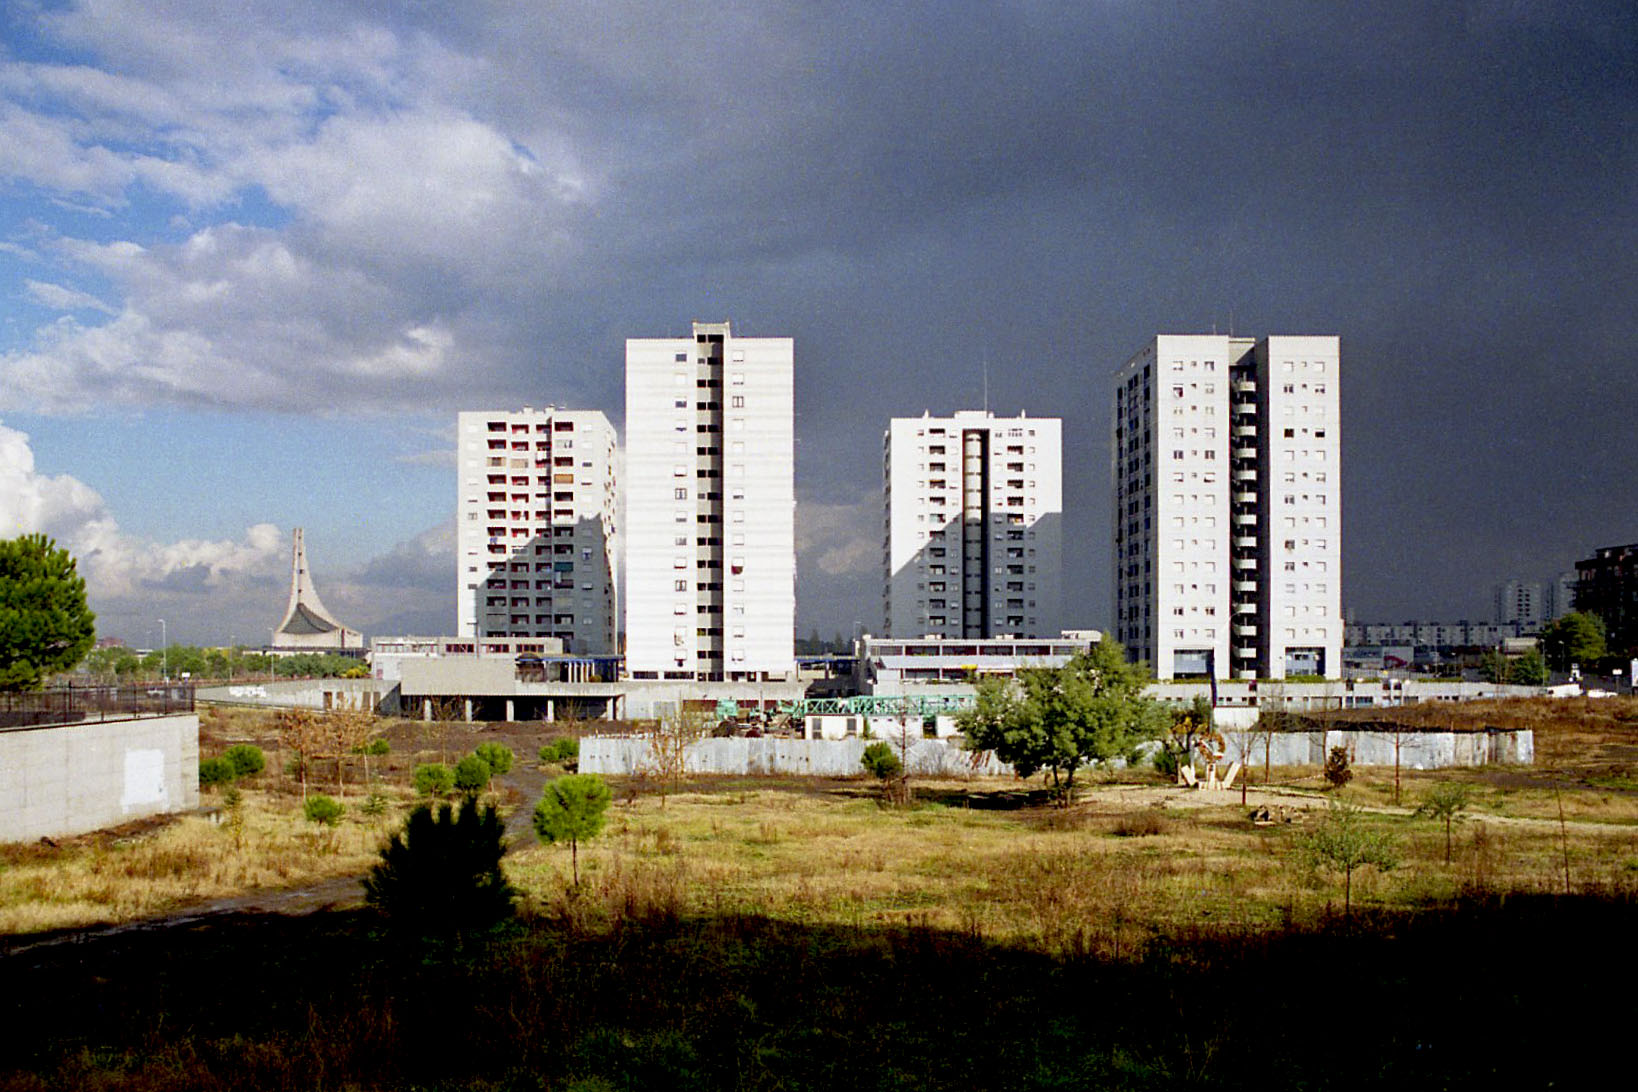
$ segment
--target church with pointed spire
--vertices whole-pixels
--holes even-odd
[[[334,618],[321,602],[307,566],[302,527],[294,529],[290,595],[283,621],[273,630],[271,646],[275,653],[320,653],[358,654],[364,650],[362,633],[346,626]]]

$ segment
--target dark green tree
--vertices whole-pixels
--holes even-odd
[[[575,774],[558,778],[548,783],[535,810],[533,822],[535,831],[542,841],[552,843],[567,841],[570,845],[574,884],[579,887],[577,849],[579,840],[589,840],[602,830],[612,795],[610,788],[600,777],[592,774]]]
[[[488,765],[492,776],[502,776],[509,772],[514,764],[515,756],[513,751],[504,744],[490,741],[478,744],[473,752]]]
[[[1513,684],[1528,686],[1543,686],[1549,681],[1549,671],[1545,660],[1539,650],[1531,649],[1521,655],[1508,666],[1506,681]]]
[[[1589,669],[1607,655],[1605,630],[1602,620],[1591,614],[1573,611],[1550,623],[1540,634],[1539,644],[1548,664],[1555,670],[1567,671],[1573,663]]]
[[[1143,665],[1127,663],[1123,647],[1107,638],[1059,668],[1020,669],[1015,681],[988,678],[979,680],[976,708],[959,719],[969,750],[992,750],[1025,778],[1043,770],[1050,774],[1054,794],[1066,806],[1072,798],[1075,775],[1082,766],[1107,762],[1118,757],[1131,758],[1139,744],[1159,737],[1171,722],[1167,709],[1142,693],[1149,679]]]
[[[37,689],[48,675],[77,666],[95,642],[95,617],[87,604],[84,579],[77,573],[75,560],[46,535],[32,534],[0,542],[0,690]]]
[[[418,806],[381,852],[381,860],[363,881],[367,903],[383,912],[394,927],[414,936],[451,936],[489,927],[513,917],[515,892],[507,882],[500,865],[506,847],[504,823],[494,807],[469,802],[458,809],[447,803],[436,810],[426,805]]]
[[[454,770],[454,785],[457,790],[469,797],[478,795],[486,789],[491,779],[491,768],[483,759],[474,754],[461,757]]]
[[[1486,682],[1501,683],[1508,681],[1509,666],[1506,659],[1499,650],[1492,649],[1485,652],[1481,658],[1479,668],[1480,677]]]

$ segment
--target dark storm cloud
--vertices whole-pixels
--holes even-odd
[[[1267,5],[1099,4],[1062,12],[989,5],[764,16],[748,52],[731,36],[673,57],[624,72],[612,101],[639,107],[643,171],[616,179],[614,210],[597,237],[605,283],[587,309],[585,335],[601,343],[607,404],[618,406],[618,338],[679,329],[688,318],[731,316],[750,332],[798,337],[800,492],[805,502],[847,503],[879,477],[879,437],[888,415],[976,405],[987,360],[992,408],[1065,416],[1068,592],[1075,621],[1097,624],[1107,616],[1106,375],[1156,330],[1340,333],[1344,342],[1347,603],[1363,616],[1479,614],[1489,581],[1563,568],[1596,543],[1638,535],[1623,512],[1635,461],[1627,348],[1634,336],[1635,21],[1629,6]],[[826,603],[875,601],[877,576],[806,572],[801,624],[848,628],[859,610]]]
[[[519,183],[510,205],[538,218],[516,229],[374,219],[371,201],[346,204],[353,220],[312,211],[348,188],[349,171],[270,174],[275,191],[310,196],[284,236],[334,276],[328,307],[367,303],[353,323],[370,346],[410,314],[427,329],[386,361],[459,359],[408,390],[430,411],[552,400],[620,412],[623,338],[679,333],[690,319],[732,318],[741,333],[796,337],[799,520],[804,544],[798,628],[845,631],[876,614],[881,580],[869,563],[880,522],[869,515],[887,417],[978,406],[987,374],[991,409],[1064,417],[1066,621],[1101,626],[1108,618],[1107,376],[1154,332],[1335,333],[1343,337],[1344,602],[1364,618],[1480,614],[1489,582],[1561,569],[1596,545],[1638,538],[1630,484],[1638,475],[1631,355],[1638,324],[1638,9],[1630,3],[1280,3],[1092,1],[1081,3],[442,4],[393,16],[400,39],[447,45],[414,78],[452,92],[429,113],[428,134],[465,134],[507,180],[505,157],[463,122],[471,117],[586,187],[571,200],[546,201],[547,186]],[[361,584],[447,587],[448,553],[384,557]],[[348,321],[319,318],[315,345],[347,343]],[[375,145],[338,141],[330,166]]]

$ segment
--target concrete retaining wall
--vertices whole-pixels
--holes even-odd
[[[320,710],[368,707],[383,713],[396,712],[396,686],[378,679],[324,679],[248,682],[197,689],[196,700],[279,709],[296,708]]]
[[[711,738],[690,745],[684,753],[687,772],[738,775],[849,776],[863,774],[860,757],[870,741],[858,739],[834,740],[811,740],[776,738]],[[923,776],[969,776],[975,774],[1011,774],[1011,767],[987,753],[975,755],[937,740],[917,740],[910,744],[906,758],[911,773]],[[648,738],[596,736],[581,740],[579,771],[608,775],[627,775],[654,770]]]
[[[1500,764],[1531,764],[1534,760],[1532,731],[1491,731],[1477,732],[1403,732],[1398,738],[1399,764],[1402,768],[1420,770]],[[1271,737],[1270,760],[1272,766],[1323,765],[1330,748],[1340,746],[1348,748],[1354,765],[1389,766],[1395,765],[1395,733],[1378,731],[1327,731],[1279,733]],[[1240,731],[1224,731],[1229,759],[1240,759],[1255,767],[1263,762],[1264,738]]]
[[[151,816],[198,807],[198,717],[192,713],[0,731],[0,841],[23,841],[80,834]]]
[[[851,776],[861,773],[860,756],[870,741],[861,739],[711,738],[694,743],[684,751],[687,772],[733,775]],[[1399,739],[1399,765],[1418,770],[1498,764],[1528,764],[1534,761],[1532,732],[1489,731],[1473,733],[1438,732],[1404,733]],[[1373,730],[1275,734],[1269,757],[1272,766],[1321,765],[1333,746],[1348,747],[1355,765],[1393,766],[1395,741],[1393,734]],[[911,743],[907,756],[911,774],[923,776],[1009,775],[1013,769],[987,752],[974,755],[942,740],[917,739]],[[581,772],[626,776],[655,770],[648,738],[638,736],[593,736],[582,740],[579,762]],[[1228,757],[1256,767],[1263,762],[1264,739],[1243,732],[1227,731]]]

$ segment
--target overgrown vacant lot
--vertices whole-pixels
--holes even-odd
[[[1341,908],[1337,879],[1305,867],[1299,844],[1327,807],[1318,770],[1277,770],[1267,796],[1254,768],[1252,797],[1303,821],[1254,827],[1236,791],[1213,796],[1168,787],[1153,771],[1132,771],[1113,781],[1093,777],[1074,808],[1052,808],[1037,784],[1008,779],[915,783],[916,802],[908,809],[887,807],[869,780],[693,779],[665,796],[653,780],[620,781],[608,829],[581,849],[585,885],[570,895],[567,848],[539,846],[526,822],[542,781],[562,771],[531,761],[543,741],[581,726],[387,723],[391,752],[368,769],[387,811],[376,817],[363,813],[365,766],[351,758],[342,781],[348,812],[332,832],[300,818],[300,784],[287,772],[268,713],[208,710],[203,717],[205,754],[248,740],[268,748],[269,771],[244,783],[243,829],[198,815],[60,845],[0,846],[0,933],[13,934],[150,917],[255,892],[328,884],[324,902],[356,900],[354,884],[414,797],[409,780],[416,763],[457,757],[485,739],[510,743],[520,760],[493,795],[513,816],[508,873],[538,909],[572,914],[589,926],[636,914],[761,914],[783,921],[846,926],[922,925],[1061,951],[1129,952],[1151,928],[1213,922],[1260,929],[1319,919]],[[1400,868],[1356,874],[1352,900],[1365,908],[1416,908],[1473,893],[1565,891],[1582,892],[1622,892],[1638,884],[1638,701],[1478,703],[1403,710],[1407,722],[1534,728],[1540,759],[1536,766],[1403,773],[1396,809],[1392,769],[1363,769],[1338,796],[1372,809],[1367,819],[1398,842]],[[1473,801],[1452,831],[1452,862],[1446,865],[1443,825],[1408,814],[1435,784],[1468,785]],[[333,766],[326,761],[311,770],[310,790],[335,793]],[[206,805],[221,809],[221,795],[207,791]]]
[[[363,780],[350,769],[349,810],[334,833],[299,818],[299,789],[270,745],[269,772],[247,788],[244,832],[198,818],[57,846],[7,847],[0,859],[0,913],[13,934],[68,921],[148,917],[242,889],[313,884],[347,891],[410,800],[413,764],[466,752],[479,740],[510,740],[521,761],[494,794],[512,814],[508,875],[524,894],[518,923],[459,942],[400,937],[369,912],[228,916],[65,943],[20,935],[0,962],[0,1012],[11,1049],[0,1053],[0,1089],[389,1089],[807,1089],[1485,1087],[1575,1086],[1608,1068],[1594,1044],[1621,1041],[1631,1008],[1566,983],[1567,952],[1624,952],[1638,899],[1637,704],[1599,702],[1462,709],[1481,724],[1537,717],[1539,767],[1402,773],[1396,808],[1392,770],[1361,770],[1340,793],[1322,794],[1317,770],[1275,770],[1275,786],[1253,785],[1249,802],[1298,821],[1253,825],[1236,791],[1213,796],[1172,787],[1147,770],[1092,782],[1073,808],[1054,808],[1035,782],[917,780],[912,807],[886,806],[873,782],[697,778],[664,795],[652,779],[620,781],[605,830],[580,846],[581,886],[570,885],[568,848],[538,845],[523,833],[541,782],[562,772],[530,762],[545,728],[391,725],[392,756],[375,768],[387,813],[362,815]],[[1337,795],[1362,807],[1360,822],[1397,844],[1398,868],[1356,872],[1346,917],[1337,873],[1312,869],[1302,844]],[[1454,782],[1475,794],[1446,851],[1444,824],[1410,813],[1433,787]],[[208,750],[245,738],[271,744],[258,720],[213,717]]]

